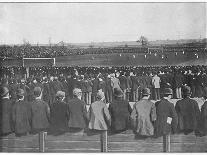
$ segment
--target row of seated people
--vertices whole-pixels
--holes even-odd
[[[96,99],[91,105],[86,105],[82,99],[81,101],[82,93],[81,89],[75,88],[73,91],[73,98],[66,102],[65,99],[65,92],[59,90],[56,94],[56,99],[50,107],[46,102],[42,100],[42,90],[39,86],[34,88],[34,93],[35,99],[31,102],[24,101],[24,89],[18,89],[17,93],[16,91],[17,99],[14,103],[9,98],[9,91],[7,87],[1,87],[1,122],[0,127],[1,135],[7,135],[14,132],[17,136],[27,135],[29,133],[37,133],[41,131],[46,131],[52,134],[61,134],[67,132],[83,132],[88,130],[103,131],[107,130],[113,133],[115,133],[129,129],[134,131],[135,135],[148,137],[149,136],[158,137],[169,134],[180,133],[188,134],[194,132],[196,136],[205,136],[207,133],[207,96],[204,96],[205,101],[200,110],[197,102],[189,97],[191,93],[190,87],[186,86],[183,88],[184,98],[178,101],[175,106],[170,100],[172,97],[173,92],[171,88],[165,88],[163,98],[155,103],[155,104],[149,100],[151,93],[149,88],[144,88],[142,91],[143,96],[141,100],[135,103],[131,109],[129,102],[123,99],[123,90],[116,88],[114,90],[114,99],[112,103],[106,105],[104,93],[100,90],[97,94]]]

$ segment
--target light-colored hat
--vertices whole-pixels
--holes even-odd
[[[97,99],[101,99],[105,98],[104,92],[100,91],[98,91],[97,96],[96,94]]]
[[[75,88],[73,91],[73,95],[78,96],[79,96],[80,93],[82,93],[82,90],[78,88]]]
[[[65,92],[61,91],[59,91],[56,93],[56,97],[65,97]]]

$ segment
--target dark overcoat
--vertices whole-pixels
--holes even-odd
[[[68,124],[70,128],[82,128],[82,129],[86,127],[86,125],[88,118],[86,107],[86,106],[85,102],[77,98],[74,98],[68,101],[68,105],[67,109],[69,114],[69,122]]]
[[[0,118],[1,116],[0,123],[0,134],[5,134],[9,133],[13,131],[11,114],[12,110],[12,101],[10,99],[6,98],[4,99],[0,99]]]
[[[16,101],[12,109],[12,120],[14,127],[14,132],[17,134],[23,134],[29,132],[31,129],[31,115],[30,110],[29,103],[25,101]]]
[[[67,125],[69,118],[69,116],[67,108],[67,104],[63,101],[59,101],[57,100],[53,105],[52,103],[51,110],[51,119],[50,117],[51,125],[51,129],[54,130],[62,130],[62,131],[67,129],[68,126]]]
[[[111,127],[112,131],[116,131],[121,130],[128,129],[130,124],[130,116],[131,108],[128,101],[124,100],[120,98],[116,98],[118,99],[114,99],[112,103],[109,106],[109,110],[111,117]]]
[[[31,108],[32,130],[36,131],[37,130],[44,130],[48,128],[49,126],[50,109],[47,103],[39,99],[35,99],[32,103],[31,101]]]
[[[201,119],[200,124],[201,122],[201,132],[205,135],[207,135],[207,101],[205,101],[201,108]]]
[[[119,76],[120,86],[122,90],[126,90],[127,88],[127,78],[123,75],[121,76]]]
[[[181,100],[177,101],[175,108],[178,115],[178,131],[187,130],[192,130],[194,131],[198,129],[198,125],[200,120],[200,112],[198,104],[195,100],[191,99],[188,97]]]
[[[156,109],[157,118],[155,122],[155,136],[157,137],[165,135],[172,133],[175,133],[177,128],[178,119],[177,114],[174,107],[173,103],[169,102],[168,100],[163,98],[159,101],[155,103]],[[170,118],[172,119],[171,123],[169,123],[166,121]]]

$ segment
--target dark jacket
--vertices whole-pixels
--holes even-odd
[[[195,100],[191,99],[188,97],[181,100],[177,101],[175,108],[178,115],[178,131],[188,130],[192,130],[194,131],[198,129],[198,124],[200,120],[200,112],[198,104]]]
[[[28,102],[24,101],[17,101],[14,105],[12,109],[12,120],[14,127],[14,132],[17,134],[23,134],[29,132],[31,129],[31,116],[30,109],[29,105],[30,106]]]
[[[122,90],[126,90],[127,88],[127,78],[124,76],[119,76],[120,86]]]
[[[77,98],[75,98],[71,99],[68,103],[68,107],[67,108],[69,115],[69,124],[68,122],[69,127],[76,128],[82,128],[82,129],[86,127],[87,120],[88,120],[86,107],[85,102]]]
[[[120,98],[118,98],[113,100],[113,104],[112,102],[109,107],[109,111],[111,116],[111,122],[112,120],[111,125],[112,131],[115,131],[127,129],[129,128],[130,120],[130,116],[131,108],[128,102],[129,101],[123,100]]]
[[[135,76],[131,76],[132,86],[132,91],[136,91],[139,86],[139,82],[137,77]]]
[[[48,128],[49,127],[49,123],[50,109],[47,103],[39,99],[35,99],[31,104],[31,109],[32,125],[32,130],[36,131],[36,130],[40,131],[38,130],[44,130]]]
[[[51,125],[51,129],[60,130],[66,130],[68,126],[67,125],[69,118],[69,116],[67,108],[67,104],[63,101],[56,101],[53,105],[52,103],[51,110],[51,119],[50,117]]]
[[[177,114],[174,107],[173,103],[169,102],[168,100],[163,98],[159,101],[155,103],[156,109],[157,118],[155,122],[155,136],[157,137],[169,134],[170,133],[175,133],[177,128],[178,119]],[[167,123],[168,116],[170,118],[172,118],[172,120],[171,124]]]
[[[12,101],[10,99],[6,99],[7,98],[3,99],[0,99],[0,118],[1,116],[0,125],[0,134],[5,134],[9,133],[13,131],[11,114],[12,110]]]
[[[201,124],[201,132],[205,135],[207,135],[207,101],[205,101],[201,108],[201,119],[200,124],[201,122],[200,126]]]

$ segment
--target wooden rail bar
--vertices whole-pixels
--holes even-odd
[[[163,152],[170,152],[170,134],[168,135],[164,135],[163,138]]]
[[[103,131],[100,136],[101,144],[101,152],[108,152],[108,135],[107,131]]]
[[[45,152],[45,140],[46,132],[42,131],[39,133],[39,152]]]

